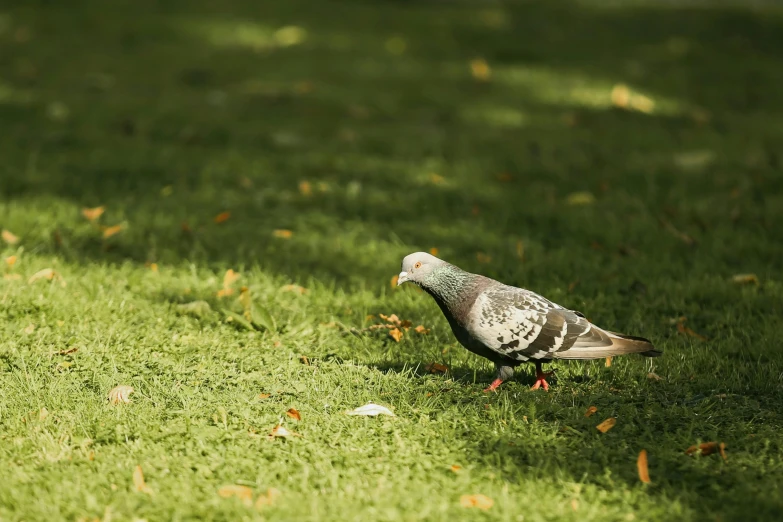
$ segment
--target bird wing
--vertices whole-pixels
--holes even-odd
[[[469,329],[472,336],[488,348],[506,357],[520,361],[554,359],[592,359],[637,352],[647,356],[661,355],[648,340],[605,331],[589,322],[581,313],[564,308],[531,291],[504,285],[485,290],[478,296],[471,310]]]

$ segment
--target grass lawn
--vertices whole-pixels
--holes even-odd
[[[537,2],[333,1],[77,1],[9,0],[0,5],[0,230],[0,428],[0,520],[505,520],[510,521],[779,520],[783,511],[783,175],[783,66],[783,10],[770,7],[677,7],[676,2],[541,1]],[[415,288],[390,286],[405,253],[430,249],[467,270],[532,289],[612,330],[648,337],[666,353],[661,358],[559,363],[551,392],[530,392],[532,365],[489,395],[492,366],[458,346],[433,300]],[[242,313],[248,297],[272,316],[272,328],[248,327],[224,312]],[[431,331],[408,329],[397,343],[386,329],[368,329],[391,313]],[[344,413],[371,401],[391,408],[395,417],[354,417]],[[725,442],[728,456],[686,456],[686,448],[705,442]],[[108,404],[106,395],[117,385],[133,386],[129,404]],[[636,456],[647,450],[651,484],[639,481]],[[494,504],[465,508],[462,495],[485,495]],[[269,438],[278,424],[300,436]],[[106,212],[90,221],[81,210],[101,206]],[[595,426],[611,416],[617,425],[603,434]],[[430,362],[448,366],[446,374],[427,371]],[[757,281],[736,282],[736,274],[755,274]],[[240,275],[223,288],[227,269]],[[140,465],[146,486],[133,477]]]

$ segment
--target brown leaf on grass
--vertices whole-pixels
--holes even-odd
[[[115,235],[122,231],[124,227],[122,224],[112,226],[103,228],[102,237],[106,239]]]
[[[228,296],[233,294],[233,288],[230,287],[239,279],[240,279],[241,275],[232,269],[228,269],[224,276],[223,285],[222,289],[218,291],[217,296],[220,297]]]
[[[482,58],[472,59],[469,64],[472,76],[476,79],[482,81],[488,81],[491,76],[491,71],[490,67],[486,61]]]
[[[282,493],[278,489],[274,488],[269,488],[265,494],[261,494],[257,499],[254,505],[255,509],[261,509],[262,507],[272,505],[275,501]]]
[[[480,213],[480,208],[476,205],[474,205],[471,210],[472,215],[474,216],[478,216]]]
[[[130,403],[130,395],[134,392],[134,388],[130,386],[126,385],[119,385],[109,391],[107,399],[111,404]]]
[[[593,415],[593,414],[597,412],[597,407],[595,406],[590,406],[586,411],[584,415],[585,417],[589,417]]]
[[[397,328],[393,328],[389,333],[389,334],[396,342],[400,342],[400,341],[403,336],[403,335],[402,331]]]
[[[437,363],[433,362],[425,366],[426,371],[433,374],[444,374],[448,372],[448,367],[444,365]]]
[[[301,181],[300,181],[298,185],[299,191],[303,196],[308,196],[312,195],[312,186],[310,182],[305,180]]]
[[[40,279],[51,280],[56,276],[56,272],[50,268],[46,268],[39,271],[34,274],[29,278],[28,283],[32,283]]]
[[[252,489],[246,486],[236,485],[225,485],[218,489],[218,495],[223,498],[230,498],[235,497],[239,499],[247,506],[252,505],[252,499],[253,493]]]
[[[393,275],[390,281],[390,287],[394,290],[397,286],[399,276],[397,275]]]
[[[77,352],[79,348],[77,347],[72,347],[70,348],[69,348],[53,352],[50,352],[54,355],[66,355]]]
[[[612,89],[610,97],[613,106],[620,108],[627,108],[629,104],[630,100],[630,89],[624,84],[615,84]]]
[[[7,229],[3,229],[0,235],[5,242],[10,245],[14,245],[19,242],[19,238]]]
[[[727,460],[725,443],[721,442],[705,442],[707,443],[702,443],[697,446],[695,445],[689,447],[685,452],[688,455],[697,455],[708,456],[715,453],[719,453],[724,460]]]
[[[425,335],[429,333],[431,331],[422,325],[419,325],[415,327],[415,331],[420,334]]]
[[[287,438],[295,436],[302,436],[299,434],[291,431],[281,425],[277,425],[270,431],[269,439],[280,438]]]
[[[647,376],[648,378],[649,379],[658,381],[662,381],[664,379],[661,377],[653,372],[649,372]]]
[[[231,216],[231,212],[229,211],[225,211],[215,216],[214,221],[215,223],[219,224],[224,222],[228,220]]]
[[[436,247],[432,247],[431,249],[430,247],[429,253],[433,256],[437,256],[439,251],[440,250]]]
[[[429,175],[429,179],[431,183],[437,185],[441,184],[445,181],[444,177],[436,173],[430,173]]]
[[[6,267],[7,266],[10,270],[16,264],[17,260],[17,256],[16,255],[12,255],[5,258]]]
[[[482,252],[477,252],[476,257],[478,262],[483,264],[487,264],[491,262],[492,258],[488,255]]]
[[[746,274],[737,274],[731,277],[733,282],[739,284],[752,284],[759,285],[759,280],[756,274],[752,273]]]
[[[467,508],[478,508],[483,510],[487,510],[491,508],[495,502],[490,498],[482,494],[477,494],[475,495],[462,495],[460,498],[460,506]]]
[[[616,418],[611,418],[611,417],[606,419],[602,422],[596,426],[596,429],[602,433],[606,433],[614,427],[616,423]]]
[[[516,254],[518,258],[522,261],[524,261],[525,257],[525,250],[523,242],[519,239],[516,244]]]
[[[257,395],[258,399],[266,399],[270,397],[271,395],[272,394],[265,393],[261,393]]]
[[[301,286],[294,284],[288,284],[280,288],[280,291],[297,293],[301,295],[306,293],[307,289]]]
[[[273,231],[273,236],[277,238],[286,239],[290,239],[294,233],[290,230],[284,229],[277,229]]]
[[[457,464],[450,466],[450,470],[455,473],[457,473],[461,471],[462,467],[459,465],[455,465]]]
[[[301,421],[301,415],[299,411],[293,408],[290,408],[290,409],[286,411],[286,415],[291,418],[296,420],[297,421]]]
[[[612,358],[611,356],[607,356],[605,360],[605,367],[611,367],[612,362]]]
[[[676,325],[678,332],[688,336],[697,338],[704,341],[708,341],[708,338],[704,336],[685,326],[684,324],[687,319],[683,316],[684,317],[680,317]]]
[[[154,494],[150,487],[146,484],[141,466],[137,465],[134,470],[133,475],[133,480],[136,491],[142,492],[148,494]]]
[[[688,234],[679,230],[675,227],[670,222],[663,218],[659,218],[659,221],[663,227],[673,235],[679,239],[688,246],[692,246],[696,244],[696,240]]]
[[[637,468],[640,481],[647,484],[651,483],[650,476],[649,478],[647,451],[644,449],[640,451],[637,461]]]
[[[502,172],[496,176],[496,179],[501,182],[509,182],[513,180],[513,176],[510,173],[506,172]]]
[[[94,222],[99,219],[106,209],[103,205],[98,207],[90,208],[83,208],[81,211],[82,216],[91,222]]]

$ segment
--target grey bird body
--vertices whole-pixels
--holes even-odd
[[[539,383],[548,386],[541,371],[541,363],[559,359],[594,359],[633,353],[649,356],[662,355],[647,339],[619,334],[602,329],[589,322],[581,313],[567,309],[531,291],[506,285],[492,279],[468,272],[426,253],[419,252],[407,256],[403,261],[398,284],[409,281],[418,285],[433,297],[448,321],[457,340],[467,349],[492,361],[496,367],[496,378],[491,389],[513,376],[513,368],[525,362],[536,362]]]

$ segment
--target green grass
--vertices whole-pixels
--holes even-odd
[[[18,256],[0,283],[0,517],[4,520],[563,520],[778,520],[783,509],[783,357],[779,343],[783,324],[783,179],[781,175],[783,12],[772,7],[675,7],[666,2],[307,2],[197,1],[47,2],[6,1],[0,10],[0,223],[21,239],[15,246],[0,241],[0,257]],[[433,248],[455,265],[539,292],[613,330],[649,337],[666,352],[663,358],[561,363],[551,393],[531,392],[529,367],[491,396],[483,394],[493,368],[457,345],[432,299],[412,288],[390,288],[405,253]],[[222,308],[242,312],[236,293],[242,284],[274,316],[278,331],[249,331],[225,320]],[[380,312],[430,327],[427,336],[408,331],[399,344],[380,331],[363,331]],[[248,485],[256,498],[272,487],[281,492],[272,505],[255,508],[217,494],[229,484]],[[685,448],[703,441],[724,441],[729,456],[687,457]],[[106,240],[79,210],[105,204],[100,224],[126,227]],[[343,413],[370,401],[389,406],[397,417],[360,418]],[[625,84],[643,109],[613,107],[611,93],[615,85]],[[109,406],[106,393],[119,383],[134,386],[131,404]],[[495,501],[488,511],[463,508],[459,496],[482,493]],[[216,297],[229,267],[242,274],[233,296]],[[209,301],[212,311],[199,318],[181,313],[178,304]],[[652,485],[639,482],[635,459],[646,448]],[[474,78],[468,63],[481,58],[490,65],[488,81]],[[302,437],[270,440],[266,436],[279,422]],[[568,205],[568,194],[588,191],[596,197],[591,205]],[[132,476],[139,464],[153,494],[136,491]],[[423,368],[434,361],[450,367],[448,375],[431,375]],[[59,277],[27,283],[31,275],[52,267]],[[594,426],[607,417],[617,417],[615,428],[603,435]],[[739,285],[731,277],[755,272],[760,284]],[[677,332],[680,317],[707,341]],[[281,289],[291,283],[307,288],[303,295]],[[284,415],[290,407],[302,412],[299,423]],[[218,225],[213,217],[226,210],[232,216]],[[278,228],[293,231],[288,239],[273,236]]]

